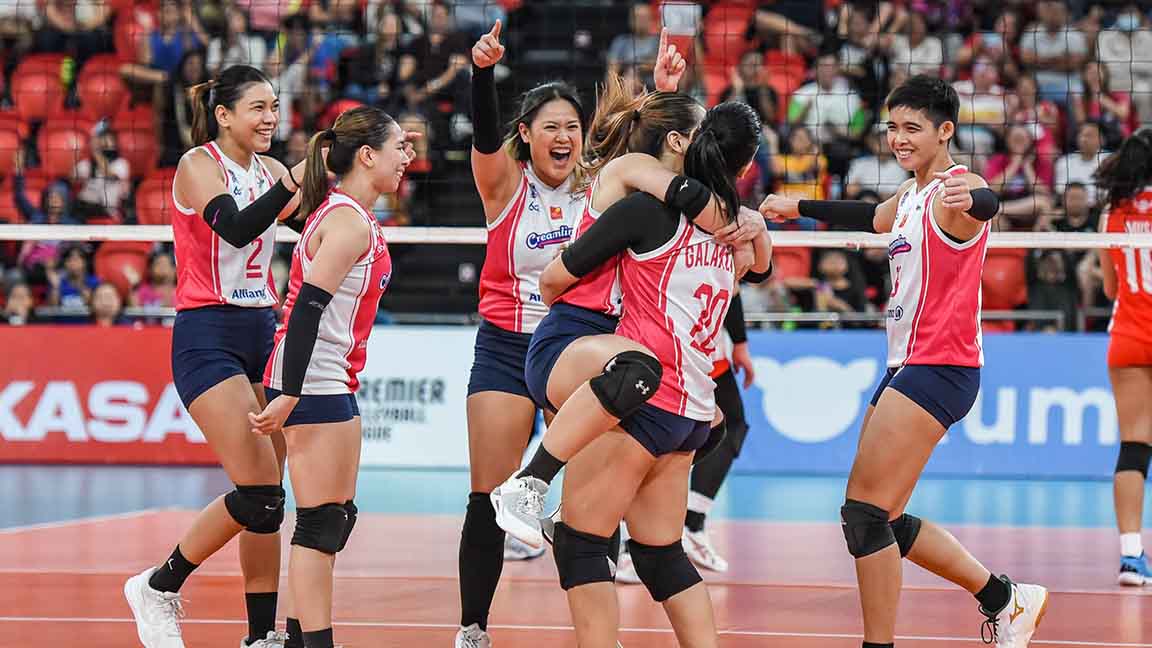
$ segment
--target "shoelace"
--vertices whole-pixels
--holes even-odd
[[[474,632],[471,629],[464,632],[463,637],[465,648],[480,648],[483,635],[483,631],[476,628]]]
[[[287,632],[270,632],[266,638],[258,640],[249,646],[249,648],[282,648],[288,638]]]
[[[168,635],[175,637],[181,636],[180,621],[185,615],[182,605],[182,601],[178,594],[173,596],[161,596],[160,600],[163,617]]]
[[[998,616],[988,616],[981,626],[981,638],[983,642],[988,645],[994,644],[998,638]]]
[[[522,511],[532,515],[537,518],[541,517],[544,506],[544,498],[542,494],[530,487],[527,487],[519,503]]]

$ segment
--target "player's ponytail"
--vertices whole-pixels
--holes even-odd
[[[637,96],[633,95],[628,84],[619,75],[610,75],[604,85],[588,132],[584,149],[587,162],[583,164],[588,177],[593,177],[611,160],[631,152],[640,152],[659,158],[667,133],[675,131],[687,136],[698,123],[703,110],[699,103],[687,95],[664,92],[650,92]]]
[[[1104,205],[1114,207],[1120,202],[1130,198],[1152,182],[1152,130],[1144,129],[1125,139],[1117,151],[1108,156],[1100,165],[1094,174],[1098,187],[1105,192]]]
[[[234,65],[225,69],[215,79],[190,87],[188,92],[192,110],[192,140],[195,145],[202,145],[217,138],[220,132],[215,114],[216,108],[222,106],[229,110],[234,110],[237,102],[251,83],[271,83],[264,73],[254,67],[243,65]]]
[[[761,121],[754,109],[742,102],[731,101],[720,104],[708,111],[685,155],[684,175],[697,180],[713,191],[721,201],[725,220],[730,222],[735,218],[740,206],[740,200],[735,181],[754,158],[761,135]]]
[[[350,171],[362,146],[368,146],[374,149],[381,149],[388,138],[391,126],[396,123],[392,117],[378,108],[367,106],[357,106],[340,114],[330,129],[318,133],[311,138],[307,152],[304,176],[301,183],[300,196],[300,213],[308,217],[317,209],[327,196],[329,189],[328,170],[339,177]]]

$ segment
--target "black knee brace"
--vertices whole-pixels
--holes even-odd
[[[1150,461],[1152,457],[1152,445],[1138,442],[1121,442],[1115,472],[1119,473],[1125,471],[1138,471],[1146,480]]]
[[[645,545],[629,538],[628,545],[633,564],[639,578],[646,586],[654,600],[661,603],[702,581],[700,574],[687,556],[681,542],[660,546]]]
[[[297,508],[297,516],[296,525],[291,544],[313,549],[329,555],[334,555],[341,550],[346,539],[346,532],[350,532],[349,514],[344,505],[339,503],[331,503],[308,508]]]
[[[562,588],[566,591],[577,586],[599,582],[614,582],[614,564],[611,559],[611,538],[597,536],[574,530],[561,521],[555,525],[555,533],[553,541],[553,552]]]
[[[902,557],[907,557],[920,531],[923,521],[919,518],[908,514],[904,514],[889,523]]]
[[[336,552],[343,551],[349,539],[357,520],[358,510],[353,500],[348,500],[343,505],[348,517],[343,536]]]
[[[606,364],[602,373],[590,380],[590,387],[606,411],[618,419],[624,419],[655,395],[662,378],[662,367],[659,361],[645,353],[634,351],[625,351],[616,355]]]
[[[709,432],[709,436],[702,447],[696,450],[691,463],[695,465],[707,457],[714,451],[724,442],[727,435],[727,426],[725,421],[721,421],[718,425],[711,428]]]
[[[888,512],[876,506],[855,500],[848,499],[841,509],[842,527],[850,554],[856,558],[866,557],[896,543],[896,538],[890,525]]]
[[[258,486],[237,486],[235,490],[227,494],[224,499],[227,510],[234,520],[250,532],[260,534],[270,534],[278,532],[284,517],[285,490],[279,485],[262,485]]]

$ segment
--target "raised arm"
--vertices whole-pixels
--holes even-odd
[[[498,99],[494,75],[494,66],[502,59],[505,49],[499,42],[501,23],[498,19],[490,32],[482,36],[472,48],[472,72],[471,93],[472,97],[473,147],[471,153],[471,163],[475,184],[484,204],[488,222],[495,220],[504,206],[511,198],[521,180],[521,172],[516,161],[503,150]]]

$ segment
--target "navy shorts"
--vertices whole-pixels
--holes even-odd
[[[525,361],[531,338],[530,334],[513,332],[502,329],[486,321],[482,321],[477,333],[474,354],[474,358],[467,390],[469,396],[475,393],[489,391],[503,392],[531,398],[525,379]]]
[[[697,421],[668,412],[646,403],[630,416],[620,421],[619,426],[654,456],[658,458],[668,453],[696,451],[708,440],[711,422]]]
[[[617,330],[618,318],[570,304],[559,303],[553,305],[537,327],[528,349],[525,371],[527,386],[531,396],[538,406],[553,411],[558,410],[547,400],[547,386],[549,377],[556,362],[564,350],[574,341],[585,336],[611,334]]]
[[[354,394],[336,394],[334,395],[302,395],[291,413],[284,423],[285,427],[308,424],[336,423],[348,421],[360,415],[356,398]],[[265,386],[266,399],[270,402],[282,393],[280,391]]]
[[[247,308],[228,305],[220,305],[180,311],[176,316],[172,336],[172,369],[174,385],[185,407],[189,407],[194,400],[210,388],[235,375],[246,375],[250,383],[261,383],[272,348],[277,316],[272,308]]]
[[[885,388],[889,387],[905,395],[930,414],[946,429],[966,416],[975,402],[980,386],[980,368],[945,365],[906,365],[899,368],[889,368],[871,399],[873,407],[877,404]]]

